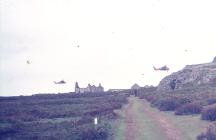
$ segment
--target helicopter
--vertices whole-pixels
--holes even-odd
[[[54,81],[55,84],[65,84],[67,83],[63,80],[62,80],[58,82]]]
[[[156,68],[154,65],[153,68],[155,71],[161,70],[159,71],[169,71],[169,67],[168,69],[167,65],[165,65],[159,68]]]

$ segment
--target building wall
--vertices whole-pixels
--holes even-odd
[[[104,88],[100,85],[97,87],[93,85],[92,87],[89,83],[88,86],[85,88],[81,88],[79,87],[77,82],[76,81],[75,88],[75,93],[83,93],[87,92],[94,93],[100,92],[104,92]]]
[[[75,93],[80,93],[80,89],[76,87],[75,89]]]

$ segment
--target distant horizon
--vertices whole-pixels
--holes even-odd
[[[75,93],[75,83],[78,82],[80,88],[84,88],[88,86],[88,84],[89,84],[93,85],[98,86],[100,83],[104,89],[104,92],[106,92],[111,89],[131,89],[131,86],[133,86],[135,84],[138,84],[140,87],[151,86],[157,87],[160,82],[164,77],[160,80],[159,81],[157,85],[149,84],[141,85],[135,82],[135,83],[134,82],[130,87],[126,88],[128,87],[121,88],[115,87],[117,88],[110,88],[106,87],[101,83],[103,82],[98,82],[98,84],[91,83],[85,84],[87,85],[82,84],[82,85],[77,81],[74,82],[74,86],[72,90],[71,91],[66,88],[68,90],[63,91],[63,89],[61,92],[61,90],[54,92],[37,92],[25,94],[21,94],[21,93],[18,95],[1,95],[0,93],[0,97],[8,97],[23,96],[30,96],[40,94],[58,94],[71,93]],[[54,81],[52,83],[55,87],[59,86],[60,87],[61,85],[61,89],[63,86],[64,88],[66,84],[67,86],[65,87],[68,87],[68,81],[64,84],[56,85],[53,83]],[[185,65],[182,69],[186,66],[188,65],[192,65],[205,64],[205,63],[198,63],[196,64],[189,64]],[[213,57],[212,61],[208,62],[205,62],[208,63],[212,63],[212,62],[214,58]],[[163,71],[163,73],[168,73],[165,71]],[[178,71],[181,70],[180,68]],[[70,84],[72,83],[70,82],[69,82]],[[167,74],[166,76],[168,76]],[[62,80],[64,80],[63,78]],[[71,87],[70,85],[69,87]]]
[[[145,1],[135,0],[131,1],[119,0],[111,0],[107,1],[93,0],[89,1],[83,0],[76,1],[60,0],[27,0],[1,0],[0,9],[0,96],[27,95],[42,92],[58,92],[73,91],[75,81],[79,82],[82,87],[89,83],[96,84],[101,83],[105,89],[112,88],[126,88],[131,87],[135,82],[141,86],[148,85],[158,85],[161,79],[170,74],[181,69],[186,65],[210,62],[215,57],[216,47],[216,22],[215,18],[216,8],[216,1],[212,0],[206,1],[186,0],[180,1],[172,0],[159,0]],[[171,69],[167,72],[154,71],[153,66],[160,67],[166,65]],[[61,80],[65,80],[68,83],[64,85],[56,85],[52,82]]]
[[[87,85],[82,84],[81,87],[78,81],[75,81],[74,84],[74,89],[70,90],[72,91],[67,90],[69,91],[60,92],[62,91],[54,92],[37,92],[33,93],[29,94],[31,93],[24,95],[26,94],[12,95],[7,96],[9,95],[0,95],[0,97],[12,97],[27,96],[37,95],[44,94],[61,94],[72,93],[76,94],[75,91],[75,86],[76,82],[78,83],[80,88],[85,88],[89,85],[88,84],[93,85],[95,85],[97,87],[100,83],[101,85],[104,89],[104,92],[108,92],[111,89],[123,89],[128,90],[126,89],[131,89],[131,87],[135,84],[139,85],[141,87],[150,86],[157,87],[162,79],[166,77],[164,77],[160,80],[159,81],[157,85],[153,85],[151,84],[141,85],[137,83],[136,82],[129,87],[127,88],[108,88],[103,85],[102,82],[98,82],[98,84],[91,83],[85,84]],[[215,57],[216,59],[216,56],[214,56],[212,60],[212,61],[203,63],[189,64],[185,65],[182,69],[177,70],[176,72],[181,70],[185,67],[187,66],[194,65],[205,64],[212,63],[212,62]],[[66,85],[67,83],[68,85],[68,82],[64,83],[66,84],[60,84],[55,86],[60,86],[62,87]],[[166,73],[168,72],[164,71],[162,72]],[[84,93],[80,93],[78,94],[82,94]],[[70,83],[72,82],[69,82],[69,84]],[[171,72],[170,74],[172,74]],[[168,76],[167,74],[166,76]]]

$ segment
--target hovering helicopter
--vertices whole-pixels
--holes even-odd
[[[31,64],[29,60],[26,61],[27,64]]]
[[[67,83],[63,80],[62,80],[58,82],[54,81],[55,84],[65,84]]]
[[[153,66],[154,70],[156,71],[160,70],[161,71],[169,71],[169,67],[168,69],[167,65],[162,66],[164,67],[157,68]]]
[[[75,45],[77,46],[73,46],[79,48],[81,46],[79,45]]]

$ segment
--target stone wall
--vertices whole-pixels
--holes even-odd
[[[104,89],[101,85],[100,83],[98,87],[97,86],[88,84],[89,85],[85,88],[80,88],[78,84],[78,82],[76,82],[75,87],[75,93],[95,93],[104,92]]]

